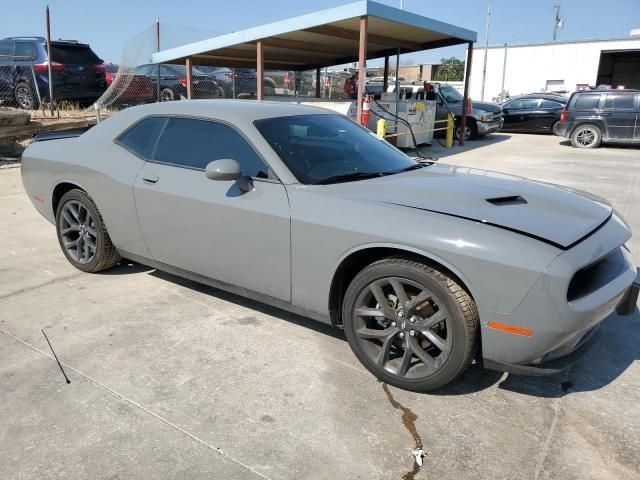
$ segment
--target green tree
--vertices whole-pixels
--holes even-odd
[[[442,58],[441,63],[437,68],[435,75],[435,80],[440,81],[462,81],[464,77],[464,62],[458,58],[452,57],[450,59]]]

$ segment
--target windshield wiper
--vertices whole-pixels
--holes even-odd
[[[319,185],[335,183],[344,182],[352,180],[361,180],[370,178],[379,177],[387,174],[383,172],[352,172],[349,173],[331,176],[317,181],[312,183],[314,185]]]
[[[414,170],[429,166],[433,164],[435,162],[429,161],[423,161],[425,162],[420,162],[401,169],[390,172],[388,173],[400,173]]]

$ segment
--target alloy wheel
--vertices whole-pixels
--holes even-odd
[[[379,367],[400,378],[407,379],[419,379],[433,374],[443,366],[450,355],[453,343],[452,332],[449,323],[450,316],[444,306],[431,291],[414,281],[398,277],[385,277],[372,282],[361,291],[357,298],[353,312],[353,317],[356,337],[366,355]]]
[[[59,225],[63,246],[71,258],[82,264],[86,264],[92,261],[95,256],[97,249],[97,234],[95,226],[95,222],[87,208],[78,201],[69,201],[63,207],[61,211],[62,218]]]
[[[16,88],[15,97],[16,95],[16,100],[19,105],[22,109],[29,110],[33,109],[34,105],[33,96],[28,86],[21,85]]]
[[[576,141],[580,146],[584,147],[588,147],[592,145],[596,140],[596,134],[593,129],[589,128],[581,128],[576,134]]]

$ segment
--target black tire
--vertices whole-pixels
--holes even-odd
[[[162,102],[175,100],[176,96],[175,92],[170,88],[165,88],[160,91],[160,101]]]
[[[478,133],[477,126],[474,120],[467,117],[466,130],[465,141],[474,140],[478,137]],[[455,126],[454,135],[456,140],[459,140],[461,132],[461,123],[458,119]]]
[[[559,127],[560,123],[559,121],[555,121],[552,125],[550,130],[553,135],[558,136],[557,128]]]
[[[110,268],[117,264],[121,259],[109,236],[102,217],[93,200],[86,192],[77,189],[66,192],[59,202],[56,211],[56,230],[60,246],[66,258],[73,266],[82,271],[93,273]],[[65,227],[70,227],[63,213],[64,209],[78,204],[85,208],[90,217],[85,215],[85,222],[94,232],[92,240],[95,246],[93,255],[90,259],[86,256],[84,261],[80,261],[72,255],[73,250],[64,245],[69,238],[63,238]],[[79,218],[78,223],[84,223]],[[85,231],[84,224],[81,231]],[[83,234],[78,233],[78,237]]]
[[[38,109],[37,101],[33,91],[29,84],[25,82],[18,83],[14,89],[14,98],[16,103],[21,109],[28,110]]]
[[[575,128],[571,135],[571,142],[573,147],[586,149],[591,148],[596,148],[600,146],[602,139],[602,134],[600,129],[596,126],[592,124],[583,124]]]
[[[345,334],[354,353],[364,366],[380,380],[396,387],[408,390],[422,392],[436,389],[452,381],[460,375],[473,360],[479,343],[478,338],[479,319],[474,301],[462,286],[448,274],[412,259],[403,257],[391,257],[374,262],[359,272],[347,288],[343,304],[342,316]],[[406,318],[397,317],[394,322],[371,315],[357,315],[355,311],[378,311],[379,302],[373,307],[361,306],[360,301],[368,296],[376,303],[379,297],[372,293],[372,285],[384,285],[388,278],[390,283],[399,281],[418,285],[425,290],[410,299],[408,291],[406,296],[410,301],[405,304]],[[428,360],[444,356],[437,366],[431,367],[413,353],[409,354],[409,367],[402,376],[397,373],[403,370],[397,363],[403,364],[407,350],[414,352],[416,345],[423,349],[421,353],[430,352],[441,352]],[[441,351],[423,332],[437,333],[440,341],[445,333],[446,344]],[[410,312],[407,305],[424,293],[428,295],[428,300],[419,302],[420,307]],[[363,332],[384,332],[385,340],[375,337],[363,337]],[[420,323],[429,321],[438,314],[442,322],[426,327]],[[395,291],[395,287],[386,285],[378,291],[385,294],[384,299],[388,301],[388,287]],[[385,351],[385,341],[391,337],[385,356],[380,364],[381,352]],[[400,313],[389,304],[390,311],[398,315],[403,312],[403,307],[398,307]],[[419,361],[412,364],[413,357]],[[388,322],[385,327],[381,322]]]

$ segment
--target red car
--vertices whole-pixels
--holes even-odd
[[[152,81],[148,76],[136,73],[122,72],[118,75],[119,65],[110,64],[105,64],[106,72],[106,82],[109,87],[116,81],[115,88],[121,91],[117,99],[130,103],[144,103],[156,101],[156,90]]]

